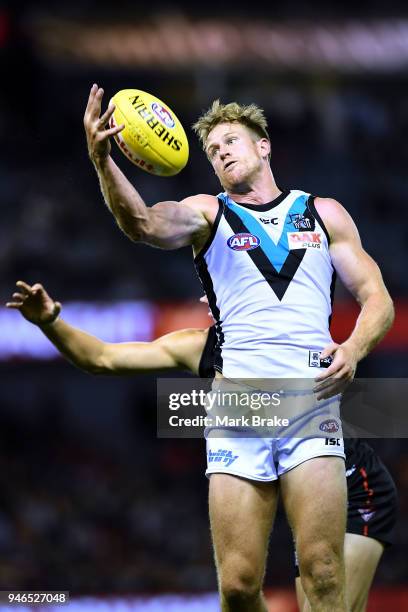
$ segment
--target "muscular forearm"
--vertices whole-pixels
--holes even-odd
[[[379,292],[371,295],[364,303],[354,329],[352,333],[345,344],[351,347],[355,353],[358,361],[364,358],[381,340],[385,335],[393,323],[394,317],[394,310],[391,298],[388,293]]]
[[[78,367],[86,371],[93,373],[99,373],[103,370],[100,365],[100,361],[105,343],[93,336],[73,327],[61,319],[57,319],[54,323],[46,325],[39,326],[41,330],[45,335],[68,360]]]
[[[93,162],[98,175],[102,192],[107,205],[114,216],[119,226],[130,239],[134,240],[141,240],[147,228],[149,219],[149,211],[140,195],[121,171],[110,156],[102,160],[97,160]]]

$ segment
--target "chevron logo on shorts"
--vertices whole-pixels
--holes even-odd
[[[375,516],[376,512],[374,511],[370,511],[366,509],[358,509],[358,511],[365,522],[367,522]]]

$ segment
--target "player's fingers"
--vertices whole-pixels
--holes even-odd
[[[320,359],[323,359],[334,354],[340,345],[337,343],[332,343],[330,344],[324,348],[320,355]]]
[[[322,383],[316,386],[313,391],[318,394],[318,399],[320,399],[319,395],[324,394],[325,395],[330,392],[329,396],[335,394],[330,391],[342,385],[342,384],[349,379],[348,374],[348,368],[345,366],[334,375]]]
[[[32,287],[23,281],[20,280],[16,282],[16,286],[20,289],[19,290],[29,295],[32,293]]]
[[[88,110],[88,116],[91,121],[98,119],[101,111],[101,104],[104,91],[102,88],[98,88],[94,95]]]
[[[10,308],[19,309],[23,304],[23,302],[8,302],[4,305],[8,308]]]
[[[116,107],[112,102],[110,102],[108,107],[104,114],[100,117],[99,122],[100,127],[102,127],[108,123],[110,118],[112,115]]]
[[[90,91],[84,116],[84,122],[87,120],[96,92],[98,89],[98,85],[94,83],[91,88]]]
[[[327,379],[337,374],[341,369],[344,365],[344,363],[343,359],[338,358],[337,360],[336,357],[335,357],[332,363],[326,370],[315,377],[315,382],[319,382]]]
[[[39,283],[35,283],[32,287],[33,294],[34,293],[35,293],[39,292],[44,291],[43,285]]]
[[[314,379],[316,383],[321,383],[331,378],[332,375],[336,374],[337,369],[333,371],[333,370],[329,372],[329,367],[325,372],[321,373],[317,376]],[[318,387],[318,384],[316,384],[316,387]]]
[[[328,399],[331,397],[340,393],[340,391],[339,387],[340,387],[339,383],[334,383],[322,390],[320,392],[316,394],[317,400]]]
[[[104,138],[110,137],[122,131],[125,127],[124,123],[119,126],[116,126],[106,130],[103,132]]]
[[[331,385],[336,384],[336,381],[341,377],[340,373],[337,375],[333,376],[328,379],[327,379],[318,385],[317,385],[313,388],[313,392],[316,393],[321,393],[328,389]]]
[[[20,301],[24,302],[25,300],[28,296],[25,294],[23,294],[16,292],[12,294],[12,298]]]
[[[324,390],[317,394],[317,399],[319,400],[324,399],[328,399],[343,392],[348,385],[350,381],[343,378],[341,379],[337,379],[328,387]]]
[[[328,379],[328,380],[321,384],[313,388],[313,392],[319,396],[319,394],[321,394],[327,391],[333,383],[333,379]]]
[[[98,86],[95,82],[91,87],[88,100],[88,103],[92,101],[93,100],[98,89]]]
[[[331,374],[326,374],[324,380],[321,376],[318,381],[317,377],[315,380],[317,384],[314,386],[313,391],[318,392],[329,386],[334,381],[342,377],[346,370],[345,366],[341,365],[336,371],[329,373]]]

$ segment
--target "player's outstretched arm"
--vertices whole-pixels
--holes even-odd
[[[102,192],[107,205],[114,216],[119,226],[130,239],[166,249],[173,249],[188,245],[204,243],[210,231],[210,223],[205,209],[214,204],[215,200],[212,196],[194,196],[179,202],[161,202],[152,207],[147,207],[143,199],[114,162],[110,155],[111,150],[110,137],[120,132],[124,127],[123,125],[112,128],[104,129],[115,109],[114,104],[110,104],[105,112],[101,115],[101,107],[104,90],[94,84],[91,89],[84,117],[84,125],[87,139],[88,153],[98,175]]]
[[[354,329],[349,338],[342,345],[332,344],[322,353],[322,357],[333,355],[334,359],[330,367],[315,379],[321,382],[318,388],[322,397],[329,397],[343,390],[344,384],[348,384],[354,376],[357,363],[366,356],[385,335],[394,321],[394,310],[392,300],[384,284],[380,270],[377,264],[363,249],[357,229],[352,219],[345,209],[336,200],[317,198],[315,202],[317,210],[327,228],[331,238],[330,251],[333,264],[342,281],[359,303],[361,310]]]
[[[66,358],[76,366],[90,373],[120,375],[133,374],[151,371],[178,369],[190,370],[194,373],[198,373],[198,366],[207,336],[207,330],[182,330],[169,334],[150,343],[135,342],[127,343],[107,343],[85,332],[70,325],[59,317],[62,305],[58,302],[54,302],[42,286],[37,283],[32,286],[22,281],[17,281],[17,289],[7,307],[19,310],[26,319],[37,326]]]

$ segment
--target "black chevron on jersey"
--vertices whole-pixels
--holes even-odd
[[[305,254],[306,249],[294,249],[289,252],[286,260],[279,273],[274,267],[262,249],[262,245],[256,248],[246,251],[247,255],[250,257],[280,301],[283,299],[284,295],[298,268]],[[242,220],[237,214],[228,207],[224,208],[224,216],[235,234],[240,233],[251,233]]]

